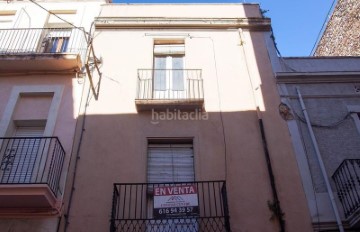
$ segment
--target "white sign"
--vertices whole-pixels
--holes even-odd
[[[154,187],[154,217],[157,218],[177,217],[182,216],[199,216],[198,200],[197,189],[195,185],[180,185],[178,186],[170,186]]]

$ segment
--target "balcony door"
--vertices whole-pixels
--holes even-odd
[[[68,52],[68,46],[70,38],[71,33],[71,29],[46,29],[48,30],[42,42],[43,52],[46,53],[63,53]]]
[[[184,70],[184,44],[162,44],[160,45],[155,45],[154,50],[154,57],[153,90],[153,99],[181,99],[186,98],[186,90]]]
[[[4,140],[1,146],[2,159],[0,168],[1,174],[1,183],[32,183],[33,173],[37,165],[38,167],[37,160],[41,139],[34,137],[39,137],[43,136],[44,131],[44,127],[17,127],[14,133],[14,137],[12,139]]]
[[[195,180],[194,175],[194,158],[192,144],[149,144],[148,151],[148,183],[161,183],[192,182]],[[194,232],[198,231],[198,227],[196,219],[192,218],[173,218],[170,216],[159,217],[155,215],[154,208],[154,198],[150,193],[148,200],[148,218],[154,218],[154,220],[150,220],[148,227],[148,231],[169,232],[167,231],[188,232]],[[151,189],[150,192],[151,192],[155,189]],[[155,188],[155,186],[151,188]]]

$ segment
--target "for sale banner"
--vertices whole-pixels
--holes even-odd
[[[198,200],[197,189],[195,185],[180,185],[178,186],[170,186],[154,187],[154,217],[159,219],[164,218],[178,217],[185,216],[198,216],[199,214]]]

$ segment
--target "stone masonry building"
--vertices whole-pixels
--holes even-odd
[[[339,0],[336,5],[327,25],[314,53],[315,56],[360,56],[360,1],[356,0]]]

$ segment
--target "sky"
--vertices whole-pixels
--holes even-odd
[[[261,9],[269,11],[264,15],[272,19],[272,25],[276,42],[282,56],[309,56],[318,38],[324,23],[328,19],[330,11],[335,1],[333,0],[258,0],[257,3],[260,3]],[[245,1],[248,2],[255,2],[257,1]]]
[[[336,0],[221,0],[147,0],[113,0],[114,3],[195,3],[259,3],[262,10],[266,10],[265,16],[271,18],[274,33],[277,46],[282,56],[286,57],[291,56],[307,56],[311,55],[312,50],[318,38],[324,23],[327,19],[333,5]]]

